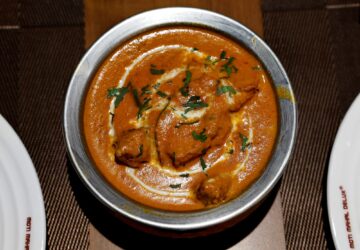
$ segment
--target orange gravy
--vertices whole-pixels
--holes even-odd
[[[156,208],[174,211],[188,211],[214,207],[238,196],[261,175],[271,155],[277,134],[278,127],[277,101],[272,84],[261,64],[256,58],[239,44],[217,33],[204,29],[188,27],[167,27],[141,34],[118,47],[102,64],[91,82],[85,101],[83,117],[84,134],[90,155],[98,169],[113,187],[135,201]]]

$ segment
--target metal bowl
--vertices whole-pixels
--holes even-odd
[[[68,152],[75,168],[80,177],[90,191],[104,204],[116,212],[144,224],[164,229],[171,229],[180,231],[210,227],[229,220],[243,214],[260,202],[270,191],[278,181],[284,170],[291,153],[294,143],[296,128],[296,107],[290,82],[280,62],[270,48],[254,33],[239,23],[222,15],[205,10],[190,8],[165,8],[145,12],[132,17],[118,24],[106,33],[89,49],[80,62],[73,75],[66,96],[64,112],[64,131]],[[285,95],[278,95],[279,118],[279,131],[277,141],[271,158],[261,177],[242,194],[238,197],[217,207],[208,210],[192,212],[169,212],[147,207],[129,199],[113,188],[98,171],[88,154],[83,136],[82,125],[82,116],[83,104],[89,83],[103,61],[117,46],[138,34],[158,27],[171,25],[183,25],[198,26],[217,31],[229,37],[243,45],[257,57],[265,67],[276,89],[286,93],[287,98],[280,98]]]

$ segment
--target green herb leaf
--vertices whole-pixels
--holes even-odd
[[[244,135],[240,133],[241,134],[239,134],[242,141],[241,151],[243,151],[244,153],[245,149],[249,146],[248,140],[248,137],[247,137]]]
[[[119,88],[111,88],[106,91],[108,91],[107,96],[107,98],[110,98],[118,95],[119,93]]]
[[[219,60],[217,59],[212,59],[212,58],[209,54],[205,59],[205,67],[211,66],[216,64]]]
[[[202,156],[200,156],[200,162],[203,172],[207,167],[207,166]]]
[[[135,102],[138,107],[140,107],[141,106],[141,102],[139,97],[137,89],[133,89],[132,91]]]
[[[192,52],[200,50],[198,48],[194,47],[193,49],[192,47]]]
[[[232,68],[229,66],[224,66],[224,69],[228,77],[230,76],[232,72]]]
[[[189,173],[183,173],[185,174],[180,174],[179,176],[184,178],[188,178],[190,176]]]
[[[151,105],[150,107],[149,103],[151,99],[152,98],[146,98],[143,103],[139,106],[139,109],[137,115],[137,119],[139,119],[142,115],[143,112],[151,108]]]
[[[157,82],[154,86],[153,84],[153,88],[157,90],[159,88],[160,84],[160,82]]]
[[[151,68],[150,70],[151,74],[156,75],[160,75],[164,74],[165,70],[161,69]]]
[[[232,94],[236,94],[236,90],[231,86],[218,86],[216,91],[216,95],[220,96],[221,95],[225,93],[229,93],[231,97]]]
[[[170,184],[170,187],[174,189],[177,189],[181,187],[181,184]]]
[[[189,85],[191,80],[192,74],[189,70],[186,70],[186,75],[184,79],[183,80],[184,86],[179,89],[182,95],[184,96],[188,96],[189,94]]]
[[[152,64],[150,69],[150,73],[154,75],[161,75],[165,73],[165,70],[161,69],[157,69],[156,67],[157,66]]]
[[[198,134],[194,131],[192,131],[192,137],[196,140],[203,142],[205,142],[207,138],[207,135],[205,134],[205,130],[204,128],[200,134]]]
[[[231,148],[228,153],[231,154],[235,153],[234,152],[234,149],[232,148]]]
[[[137,119],[139,119],[142,115],[143,112],[151,108],[151,105],[150,107],[149,103],[151,99],[152,98],[145,98],[143,104],[141,101],[139,97],[137,89],[133,89],[132,92],[135,102],[138,108]]]
[[[167,96],[167,94],[161,91],[157,91],[156,94],[163,98],[166,98]]]
[[[120,103],[123,99],[123,95],[120,95],[116,97],[115,101],[114,105],[115,103],[115,108],[117,108]]]
[[[234,57],[230,57],[228,60],[228,62],[224,65],[231,65],[235,59]]]
[[[188,103],[183,104],[183,107],[186,107],[184,114],[185,112],[185,114],[189,112],[190,111],[201,108],[208,107],[208,104],[202,101],[200,97],[201,96],[191,96],[187,102]]]
[[[128,87],[122,87],[120,88],[112,88],[108,89],[108,91],[107,98],[116,97],[115,102],[115,108],[118,107],[118,106],[123,99],[126,93],[128,93],[129,90]]]
[[[220,59],[226,59],[226,51],[223,50],[220,55]]]
[[[187,87],[182,87],[179,89],[182,95],[184,96],[188,96],[189,94],[189,88]]]
[[[239,70],[233,65],[233,61],[236,59],[234,57],[230,57],[227,62],[223,65],[222,64],[221,71],[225,71],[228,77],[230,77],[231,73],[235,73]]]
[[[149,90],[150,85],[149,84],[141,88],[141,96],[145,95],[146,94],[151,94],[152,93],[150,89]]]
[[[141,157],[143,153],[143,145],[142,143],[139,147],[139,154],[135,157],[137,158]]]

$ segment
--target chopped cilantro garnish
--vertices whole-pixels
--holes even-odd
[[[203,142],[205,142],[207,138],[207,135],[205,134],[205,130],[204,128],[200,134],[199,132],[199,134],[194,131],[192,131],[192,137],[196,140]]]
[[[174,189],[180,188],[181,186],[181,184],[170,184],[170,187]]]
[[[200,156],[200,163],[203,170],[204,170],[208,167],[207,166],[202,156]]]
[[[143,103],[139,106],[139,109],[137,115],[137,119],[139,119],[142,115],[143,112],[151,108],[151,106],[149,104],[150,100],[152,99],[150,98],[145,98]]]
[[[166,98],[167,96],[167,94],[161,91],[158,91],[155,93],[161,97]]]
[[[156,75],[161,75],[165,73],[165,70],[163,69],[158,69],[157,70],[156,65],[151,64],[150,71],[151,74]]]
[[[150,89],[149,90],[150,85],[149,84],[141,88],[141,96],[145,95],[146,94],[151,94],[152,93]]]
[[[189,85],[191,80],[192,74],[189,70],[186,70],[186,75],[184,79],[183,80],[184,86],[179,89],[182,95],[184,96],[188,96],[189,94]]]
[[[231,65],[235,59],[234,57],[230,57],[225,65]]]
[[[226,59],[226,51],[223,50],[220,55],[220,59]]]
[[[205,59],[205,67],[214,65],[220,60],[216,59],[212,59],[212,58],[209,54]]]
[[[137,158],[141,157],[143,153],[143,145],[142,143],[139,147],[139,154],[135,157]]]
[[[236,59],[234,57],[230,57],[227,62],[223,65],[222,64],[221,71],[225,71],[228,77],[230,77],[231,73],[235,73],[239,70],[233,65],[233,61]]]
[[[186,107],[184,114],[185,112],[185,114],[195,109],[206,107],[208,107],[208,104],[202,101],[200,97],[201,96],[191,96],[187,102],[188,103],[183,104],[183,107]]]
[[[119,88],[112,88],[108,89],[107,98],[116,97],[115,100],[115,108],[118,107],[118,106],[123,99],[126,93],[128,93],[129,90],[128,87],[123,87]]]
[[[232,94],[236,94],[236,90],[231,86],[218,86],[216,92],[216,93],[218,96],[225,93],[229,93],[230,97]]]
[[[119,90],[121,89],[118,88],[111,88],[106,91],[108,91],[107,98],[110,98],[118,95],[119,94]]]
[[[151,68],[150,70],[151,74],[156,75],[160,75],[164,74],[165,71],[162,69]]]
[[[178,176],[185,178],[189,177],[190,176],[189,173],[183,173],[185,174],[181,174]]]
[[[231,148],[228,153],[231,154],[235,153],[234,152],[234,149],[232,148]]]
[[[135,102],[138,107],[140,107],[141,106],[141,102],[139,97],[137,89],[133,89],[132,91]]]
[[[248,137],[247,137],[244,135],[240,133],[241,134],[239,134],[242,141],[241,151],[242,151],[244,152],[246,148],[250,145],[248,142]]]
[[[151,105],[150,107],[149,103],[151,99],[146,97],[142,103],[139,97],[137,89],[133,88],[132,93],[136,104],[138,108],[137,119],[139,119],[142,115],[143,112],[151,108]]]
[[[160,85],[160,82],[158,82],[154,85],[153,86],[154,89],[158,89]]]
[[[198,48],[194,47],[193,49],[192,47],[192,52],[200,50]]]

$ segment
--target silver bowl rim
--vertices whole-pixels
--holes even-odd
[[[125,20],[116,25],[99,38],[84,55],[73,74],[66,94],[63,118],[63,130],[67,149],[71,162],[80,178],[95,197],[112,210],[143,224],[160,228],[181,231],[205,228],[225,222],[247,212],[262,200],[273,188],[279,180],[291,155],[295,143],[297,120],[297,109],[291,84],[283,67],[274,53],[265,42],[254,33],[239,22],[217,13],[201,9],[181,7],[172,7],[152,10],[140,13]],[[204,27],[222,33],[240,43],[253,53],[262,63],[272,80],[275,87],[285,88],[292,97],[292,101],[285,99],[278,98],[279,116],[279,127],[278,138],[271,158],[266,168],[260,177],[240,196],[215,208],[192,212],[175,212],[165,211],[145,206],[130,199],[113,188],[98,171],[87,151],[82,134],[82,110],[84,98],[88,88],[89,82],[105,58],[117,47],[123,42],[136,35],[161,26],[173,26],[176,25],[184,25]]]

